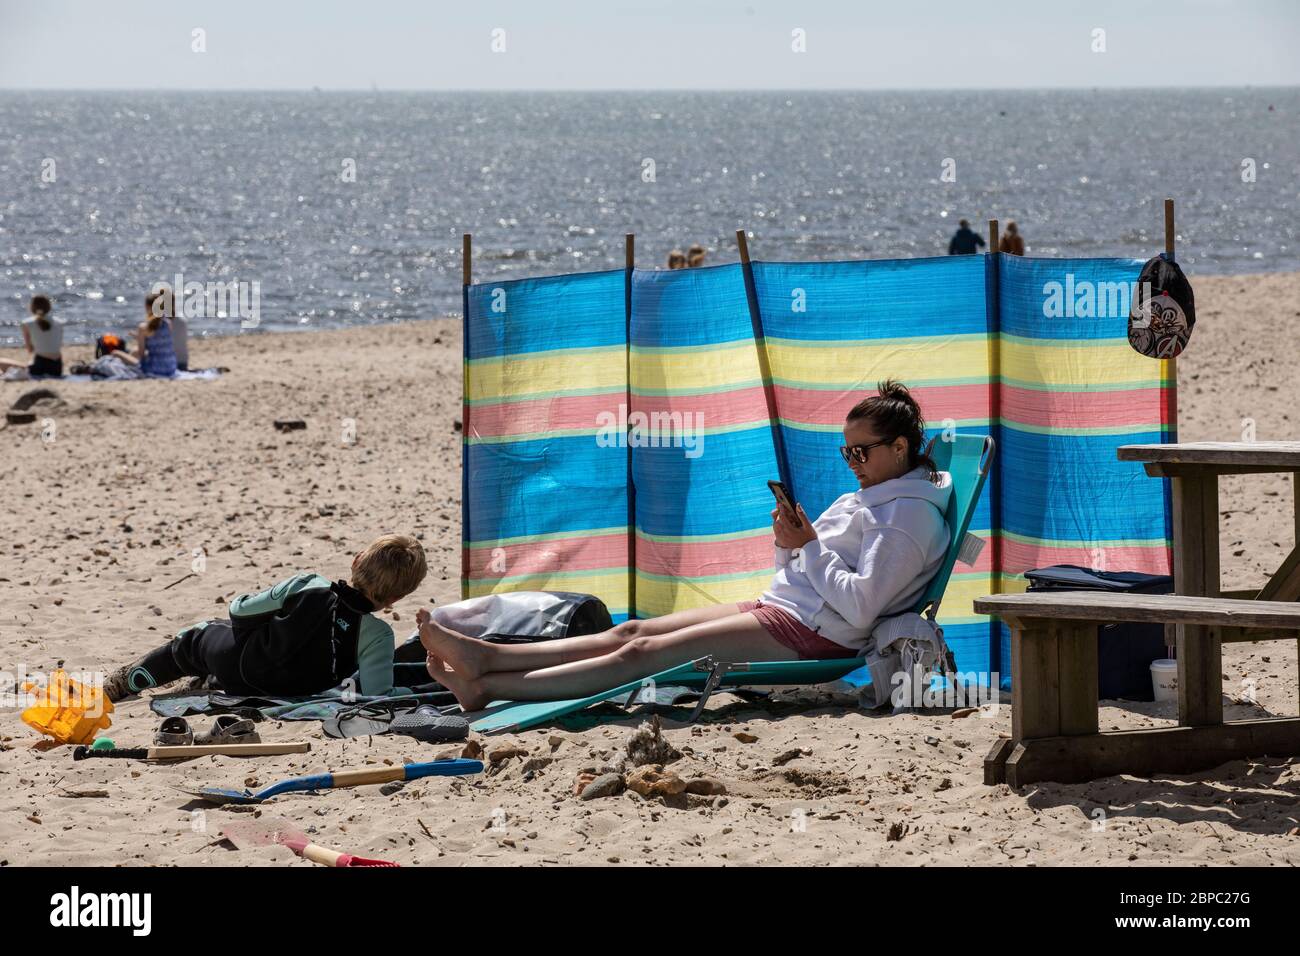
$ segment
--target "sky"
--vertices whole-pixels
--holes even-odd
[[[320,89],[329,90],[916,89],[1208,86],[1288,86],[1300,83],[1300,0],[1090,0],[856,0],[478,0],[474,2],[391,0],[0,0],[0,89]]]

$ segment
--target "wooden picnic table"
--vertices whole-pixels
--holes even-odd
[[[1172,505],[1174,592],[1180,595],[1278,601],[1300,601],[1300,442],[1187,442],[1183,443],[1126,445],[1116,452],[1121,461],[1142,461],[1147,475],[1171,479]],[[1222,592],[1220,575],[1218,478],[1221,474],[1292,473],[1295,498],[1293,517],[1297,544],[1262,588]],[[1177,647],[1180,725],[1199,726],[1223,723],[1221,648],[1222,642],[1262,639],[1258,633],[1247,634],[1237,627],[1215,627],[1202,624],[1172,624],[1171,642]]]
[[[985,781],[1020,786],[1039,780],[1080,781],[1118,773],[1188,772],[1208,768],[1232,759],[1263,755],[1300,755],[1300,717],[1223,721],[1221,647],[1226,641],[1300,640],[1300,503],[1300,442],[1189,443],[1120,446],[1118,459],[1143,462],[1148,475],[1171,479],[1175,594],[1159,595],[1045,591],[986,596],[973,602],[976,613],[999,614],[1012,630],[1013,736],[996,742],[985,761]],[[1178,650],[1178,726],[1130,731],[1098,730],[1097,624],[1132,621],[1163,622]],[[1297,545],[1263,587],[1223,593],[1220,585],[1218,478],[1221,474],[1292,473],[1296,496],[1295,521]]]

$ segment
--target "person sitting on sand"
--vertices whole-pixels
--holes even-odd
[[[686,255],[688,268],[694,268],[703,266],[705,258],[706,252],[705,248],[699,244],[693,244],[688,249]]]
[[[146,319],[137,327],[135,357],[143,375],[155,377],[175,377],[178,365],[173,339],[170,302],[170,296],[164,292],[151,292],[146,297]]]
[[[335,688],[357,672],[359,679],[356,693],[369,696],[410,693],[406,688],[394,688],[394,640],[392,628],[373,614],[412,593],[428,573],[423,547],[413,537],[391,534],[377,539],[353,558],[350,582],[332,581],[311,571],[298,573],[261,592],[241,595],[229,604],[230,620],[203,621],[179,632],[171,641],[107,675],[103,693],[113,702],[188,677],[213,678],[227,694],[295,696],[315,694]]]
[[[1006,229],[999,242],[999,251],[1011,255],[1023,256],[1025,252],[1025,246],[1023,238],[1018,232],[1017,224],[1013,221],[1009,221],[1006,225]]]
[[[668,254],[667,265],[668,270],[674,270],[687,268],[687,262],[686,255],[679,249],[674,249]]]
[[[53,377],[63,377],[62,350],[64,321],[51,316],[52,306],[50,299],[42,295],[35,295],[30,299],[29,308],[32,318],[24,319],[21,325],[25,348],[32,357],[31,362],[26,364],[9,360],[0,359],[0,372],[13,368],[25,368],[30,378]]]
[[[905,386],[892,380],[880,383],[877,395],[857,403],[847,415],[841,452],[859,487],[837,498],[816,521],[810,521],[800,505],[795,515],[782,504],[772,511],[777,573],[760,599],[684,610],[648,620],[629,620],[599,634],[507,646],[480,641],[440,626],[424,608],[416,615],[429,673],[452,692],[466,710],[477,710],[493,700],[551,700],[579,698],[625,684],[704,656],[733,661],[852,658],[863,651],[876,619],[911,610],[944,560],[951,536],[944,517],[952,492],[951,477],[922,452],[924,423],[920,408]]]

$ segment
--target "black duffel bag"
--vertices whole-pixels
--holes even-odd
[[[1153,701],[1154,695],[1149,664],[1168,655],[1164,624],[1124,622],[1098,625],[1098,642],[1099,696],[1104,699],[1123,699],[1135,701]],[[1098,571],[1073,565],[1057,565],[1028,571],[1023,574],[1030,582],[1028,591],[1072,591],[1087,590],[1117,593],[1169,594],[1173,589],[1173,578],[1168,575],[1155,575],[1129,571]]]

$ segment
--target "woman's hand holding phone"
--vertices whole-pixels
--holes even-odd
[[[796,504],[797,515],[791,515],[783,504],[778,503],[771,513],[773,518],[773,529],[776,545],[785,548],[798,548],[817,537],[810,520],[804,512],[801,505]],[[802,521],[797,526],[794,521]]]

